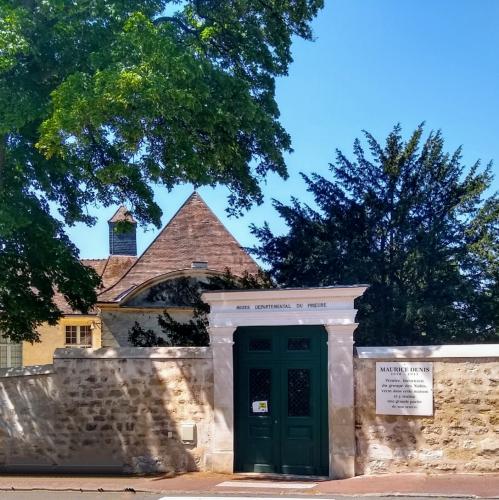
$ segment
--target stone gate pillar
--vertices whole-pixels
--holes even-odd
[[[214,472],[227,473],[233,473],[234,451],[234,425],[233,390],[234,383],[233,368],[233,335],[236,327],[214,327],[209,328],[211,346],[213,355],[214,375],[214,415],[213,442],[211,456],[211,467]]]
[[[354,406],[353,333],[358,325],[354,323],[346,325],[326,325],[328,336],[328,417],[329,439],[329,453],[330,457],[329,464],[330,477],[336,479],[355,477],[355,415]]]

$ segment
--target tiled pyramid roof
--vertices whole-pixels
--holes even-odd
[[[105,266],[101,273],[100,273],[102,281],[102,288],[106,289],[115,284],[135,262],[138,258],[136,256],[120,255],[110,255],[105,261]]]
[[[90,267],[94,269],[98,275],[102,277],[103,273],[105,270],[107,263],[108,259],[107,258],[105,259],[81,259],[80,262],[84,265],[88,267]]]
[[[123,294],[149,280],[169,272],[190,269],[193,262],[207,262],[208,270],[223,271],[228,267],[236,275],[241,275],[246,271],[253,273],[258,272],[258,267],[254,260],[250,257],[209,208],[198,193],[194,192],[187,200],[151,244],[128,271],[115,285],[101,293],[99,297],[99,302],[108,302],[119,301]]]
[[[82,259],[81,261],[85,266],[92,267],[102,279],[102,290],[106,289],[113,285],[133,264],[137,258],[133,256],[122,256],[112,255],[105,259]],[[82,314],[78,311],[74,311],[69,305],[62,294],[57,291],[54,296],[54,302],[63,313],[64,314]],[[92,310],[89,314],[96,314],[96,310]]]

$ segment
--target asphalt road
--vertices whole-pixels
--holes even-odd
[[[277,497],[270,497],[262,498],[257,495],[253,496],[224,496],[220,495],[194,496],[184,496],[180,497],[168,496],[163,494],[143,493],[121,492],[116,493],[102,492],[40,491],[0,491],[0,500],[197,500],[211,498],[219,500],[282,500],[283,496]],[[394,500],[393,496],[388,497],[378,496],[360,496],[356,497],[350,496],[314,496],[312,498],[335,500],[350,500],[357,498],[364,500]],[[397,496],[396,500],[428,500],[430,497],[402,496]],[[284,497],[288,500],[311,500],[311,495],[299,497]],[[435,496],[430,496],[432,500],[440,500],[454,499],[457,497]],[[460,496],[458,500],[466,500],[467,497]]]

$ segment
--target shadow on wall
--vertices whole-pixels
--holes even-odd
[[[210,348],[149,348],[119,349],[106,348],[93,351],[78,349],[61,349],[56,351],[52,368],[3,371],[0,381],[0,470],[21,472],[36,471],[133,474],[164,473],[172,474],[206,469],[211,438],[213,414],[213,372]],[[196,430],[193,441],[182,442],[180,434],[181,424],[194,423]]]

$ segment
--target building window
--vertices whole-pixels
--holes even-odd
[[[88,325],[77,326],[71,325],[67,325],[65,328],[65,343],[67,347],[77,347],[92,348],[92,334],[91,327]]]
[[[22,367],[22,344],[11,341],[10,339],[2,336],[0,336],[0,368]]]

